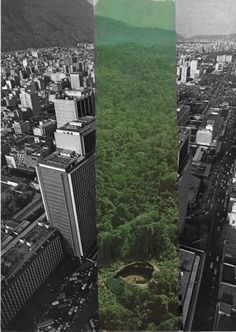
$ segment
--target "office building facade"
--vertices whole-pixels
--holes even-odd
[[[89,116],[95,116],[95,97],[94,93],[89,93],[82,95],[79,97],[69,97],[61,98],[61,97],[54,99],[55,110],[57,122],[57,128],[61,127],[67,123],[73,120],[77,120],[82,117]]]
[[[59,149],[48,157],[36,167],[36,169],[47,218],[51,226],[59,229],[63,238],[64,247],[67,253],[82,258],[87,257],[92,250],[96,247],[96,203],[95,180],[95,154],[85,157],[74,152],[74,151]]]
[[[57,122],[57,126],[58,128],[62,126],[73,119],[77,119],[78,117],[78,111],[76,99],[72,98],[74,99],[55,99],[54,102],[56,117]]]
[[[10,243],[7,247],[2,250],[1,256],[2,278],[1,282],[2,286],[1,291],[1,323],[2,329],[5,329],[24,306],[59,263],[60,263],[64,256],[60,235],[60,234],[56,229],[52,229],[41,226],[36,223],[30,225],[24,234],[19,236]]]
[[[178,165],[178,188],[179,186],[178,195],[179,217],[180,228],[180,232],[182,231],[185,223],[185,219],[187,214],[188,202],[188,192],[190,180],[191,172],[191,167],[190,144],[190,130],[182,127],[179,131],[179,142]]]
[[[69,146],[71,151],[72,150],[81,155],[85,156],[95,152],[96,131],[95,126],[95,118],[88,116],[75,121],[70,122],[55,131],[55,139],[57,148],[63,149],[67,149]]]
[[[73,89],[79,89],[81,86],[81,82],[79,73],[72,73],[71,75],[70,73],[70,77],[71,87]]]
[[[23,91],[20,93],[20,97],[21,105],[23,108],[30,108],[32,111],[33,115],[37,115],[40,111],[40,107],[39,98],[37,92],[30,93],[25,91]]]

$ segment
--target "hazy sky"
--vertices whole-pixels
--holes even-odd
[[[225,34],[236,33],[236,0],[176,0],[176,29],[178,33],[186,37],[189,37],[195,35],[206,35]]]

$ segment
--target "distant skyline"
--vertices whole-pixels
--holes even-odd
[[[236,0],[176,0],[176,32],[184,37],[191,37],[197,35],[224,35],[236,33]]]

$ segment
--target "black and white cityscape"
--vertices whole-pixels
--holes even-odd
[[[1,55],[1,193],[2,211],[1,234],[1,302],[2,314],[1,325],[2,331],[98,331],[97,247],[95,173],[95,85],[94,62],[94,43],[88,42],[75,42],[73,46],[56,46],[4,52]]]
[[[98,275],[96,209],[96,186],[95,59],[95,45],[82,28],[80,40],[73,35],[67,45],[67,38],[60,40],[60,31],[50,37],[56,42],[49,46],[41,45],[46,39],[46,34],[35,41],[26,34],[16,39],[15,45],[28,45],[27,37],[34,46],[1,52],[1,331],[22,331],[53,332],[68,331],[95,332],[99,330],[98,304]],[[216,0],[177,0],[176,75],[176,109],[179,147],[178,162],[180,240],[180,264],[182,316],[183,331],[236,331],[236,22],[236,0],[225,0],[223,4]],[[89,26],[88,16],[79,14]],[[89,0],[85,3],[97,3]],[[39,42],[39,48],[34,47]],[[9,39],[5,45],[9,46]]]
[[[236,34],[228,34],[224,29],[225,14],[227,7],[227,0],[221,9],[223,14],[217,13],[219,21],[209,35],[195,35],[187,38],[177,35],[176,53],[177,69],[176,84],[177,88],[177,114],[179,145],[179,206],[180,228],[180,264],[183,317],[183,330],[188,331],[234,331],[236,327],[236,158]],[[196,23],[196,32],[201,20],[200,15],[204,20],[208,15],[210,21],[216,17],[215,11],[203,1],[197,3],[192,1],[191,13],[196,8],[196,15],[191,24],[191,29]],[[217,35],[214,30],[221,23],[221,34]],[[179,5],[179,21],[181,9],[179,0],[177,9]],[[235,6],[229,8],[236,10]]]

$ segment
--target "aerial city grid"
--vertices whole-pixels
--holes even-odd
[[[177,120],[179,128],[179,206],[180,228],[180,264],[183,317],[184,330],[203,331],[234,331],[236,324],[236,284],[235,280],[236,262],[236,99],[236,38],[216,38],[212,40],[202,38],[184,39],[179,38],[177,42]]]
[[[176,99],[179,145],[179,211],[180,233],[180,265],[183,320],[183,330],[188,331],[236,331],[236,281],[235,277],[236,265],[236,33],[236,5],[235,1],[203,0],[176,0]]]
[[[58,46],[5,52],[1,54],[1,191],[2,212],[1,235],[2,331],[98,331],[98,315],[97,257],[95,148],[96,137],[95,118],[95,72],[94,63],[95,53],[94,44],[89,41],[76,43],[72,46]],[[180,241],[180,255],[181,297],[184,331],[234,331],[236,327],[236,34],[214,33],[205,34],[199,29],[199,36],[187,37],[177,34],[176,47],[176,112],[179,148],[178,165]]]
[[[94,331],[97,327],[97,261],[95,210],[95,87],[94,64],[94,46],[90,43],[79,43],[73,47],[57,47],[2,53],[1,146],[2,175],[1,179],[2,195],[1,255],[2,309],[2,330],[27,330],[44,331],[48,329],[78,331]]]

